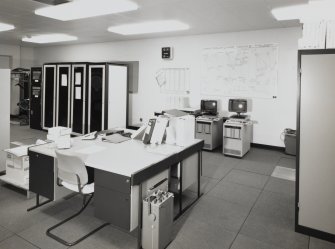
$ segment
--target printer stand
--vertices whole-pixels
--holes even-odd
[[[237,157],[241,158],[250,150],[250,146],[252,139],[252,134],[253,134],[252,130],[253,126],[251,121],[247,118],[243,119],[230,119],[225,122],[223,126],[223,154],[225,155]]]
[[[206,150],[213,150],[218,147],[222,145],[222,133],[223,121],[223,117],[213,116],[200,116],[196,118],[196,126],[195,137],[198,139],[203,139],[204,141],[204,145],[203,149]]]

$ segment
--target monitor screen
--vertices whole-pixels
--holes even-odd
[[[245,113],[247,112],[247,100],[245,99],[230,99],[229,102],[229,110],[230,112]]]
[[[215,100],[201,100],[201,110],[202,112],[214,115],[218,114],[217,113],[217,101]]]

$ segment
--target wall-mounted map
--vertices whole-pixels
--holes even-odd
[[[275,98],[277,93],[278,69],[278,45],[274,44],[265,44],[263,45],[255,45],[231,47],[219,48],[212,48],[204,49],[203,54],[202,78],[201,85],[201,94],[206,95],[226,96],[237,97],[264,98]]]

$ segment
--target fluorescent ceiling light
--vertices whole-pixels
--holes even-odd
[[[279,21],[288,20],[293,20],[297,19],[303,22],[317,20],[335,20],[335,16],[333,12],[335,8],[335,2],[332,0],[321,0],[317,1],[311,1],[307,4],[284,7],[280,8],[276,8],[271,11],[272,15]]]
[[[274,17],[279,21],[288,20],[300,20],[298,19],[302,18],[303,14],[306,10],[308,6],[307,4],[305,5],[306,4],[302,5],[298,5],[286,7],[278,8],[273,9],[271,12]]]
[[[139,23],[129,24],[122,25],[109,27],[108,30],[110,32],[116,33],[124,35],[130,35],[143,34],[152,33],[167,32],[185,30],[189,29],[189,25],[176,20],[166,20],[162,21],[156,21]]]
[[[45,35],[40,35],[29,37],[22,38],[22,41],[27,42],[43,44],[46,43],[52,43],[70,41],[76,40],[78,39],[77,37],[64,34],[49,34]]]
[[[12,30],[16,27],[14,26],[9,24],[1,23],[0,24],[0,32],[5,31]]]
[[[132,1],[126,0],[75,0],[75,1],[54,6],[48,7],[43,8],[35,10],[35,14],[47,17],[64,21],[80,19],[85,18],[105,15],[123,12],[130,11],[138,9],[138,5]]]

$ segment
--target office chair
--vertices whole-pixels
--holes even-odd
[[[83,212],[90,202],[93,196],[94,192],[94,183],[88,184],[88,174],[84,163],[82,159],[76,156],[68,154],[64,151],[61,152],[56,150],[56,154],[58,167],[58,175],[57,184],[82,195],[83,197],[83,203],[81,208],[78,212],[66,219],[53,226],[46,231],[47,236],[52,238],[64,245],[68,246],[72,246],[77,244],[94,233],[101,229],[110,223],[103,224],[84,236],[73,242],[69,242],[51,233],[51,231],[74,218]],[[87,201],[87,196],[89,198]]]

